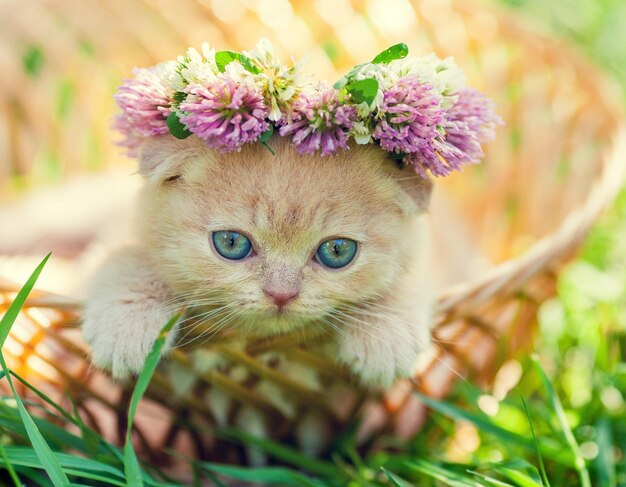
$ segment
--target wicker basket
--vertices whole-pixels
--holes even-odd
[[[199,350],[177,350],[157,373],[142,405],[136,428],[145,456],[155,459],[164,446],[192,449],[197,457],[243,462],[243,453],[212,436],[215,426],[256,422],[270,437],[291,442],[303,423],[313,421],[317,428],[336,434],[357,418],[367,418],[363,439],[374,438],[382,432],[414,432],[425,414],[411,389],[441,397],[459,375],[483,385],[488,383],[501,363],[528,342],[540,303],[553,295],[558,271],[574,253],[596,217],[615,195],[623,178],[626,143],[618,95],[589,64],[559,44],[526,29],[502,13],[460,1],[397,1],[392,11],[384,0],[260,1],[255,12],[247,1],[211,2],[202,0],[179,2],[174,10],[165,1],[31,1],[26,6],[17,0],[0,3],[0,127],[7,136],[0,149],[0,187],[12,190],[8,175],[26,175],[35,183],[46,170],[65,175],[121,162],[109,142],[108,119],[114,109],[108,94],[133,65],[147,65],[172,56],[207,39],[218,47],[247,48],[265,34],[284,52],[310,52],[310,64],[321,77],[335,78],[336,74],[395,42],[406,41],[413,53],[436,51],[440,56],[454,55],[472,83],[495,98],[507,125],[499,131],[498,140],[487,148],[486,162],[441,182],[442,189],[466,222],[473,241],[495,265],[483,274],[444,290],[438,299],[437,343],[414,381],[401,381],[384,394],[360,390],[345,370],[317,355],[315,338],[288,335],[246,345],[246,350],[229,345],[236,337],[220,335]],[[81,302],[39,291],[33,293],[6,345],[7,360],[17,372],[61,401],[68,392],[83,416],[107,437],[122,442],[129,389],[90,367],[77,325]],[[18,287],[0,278],[0,311],[6,309]],[[221,360],[222,367],[198,370],[197,363]]]

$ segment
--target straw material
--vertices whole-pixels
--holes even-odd
[[[376,440],[382,431],[406,434],[417,430],[425,412],[410,391],[415,388],[433,396],[442,396],[460,376],[481,385],[488,384],[503,361],[528,344],[540,304],[554,294],[557,272],[573,255],[601,210],[613,199],[623,179],[626,139],[617,93],[589,64],[560,44],[532,32],[502,13],[462,2],[432,1],[399,2],[391,14],[387,2],[346,0],[230,2],[189,1],[177,3],[176,9],[161,1],[84,1],[78,2],[3,2],[0,6],[0,65],[8,68],[0,71],[0,126],[7,135],[1,147],[0,185],[11,190],[10,175],[21,174],[35,181],[55,171],[63,175],[121,163],[109,143],[108,120],[114,109],[107,95],[133,65],[147,65],[171,57],[208,38],[214,46],[238,49],[250,47],[265,34],[284,52],[310,53],[310,63],[321,78],[335,79],[336,74],[396,42],[405,41],[413,53],[432,51],[455,57],[473,84],[494,98],[507,125],[498,132],[498,140],[487,148],[485,163],[442,181],[440,186],[464,220],[478,249],[497,265],[439,294],[435,345],[412,381],[401,381],[384,394],[359,389],[346,370],[321,356],[324,337],[289,335],[242,344],[233,333],[224,333],[194,349],[177,349],[159,369],[136,421],[139,442],[146,457],[157,461],[164,446],[175,447],[198,457],[245,462],[245,453],[213,436],[216,425],[239,425],[282,441],[299,442],[312,452],[359,417],[365,419],[361,441]],[[71,397],[87,421],[110,438],[122,442],[130,385],[115,384],[104,373],[91,369],[77,325],[80,318],[80,301],[39,291],[33,293],[6,344],[7,359],[16,371],[56,398]],[[8,276],[0,280],[0,312],[7,307],[18,288]],[[45,55],[41,68],[31,66],[40,49]],[[52,121],[44,113],[55,113]]]

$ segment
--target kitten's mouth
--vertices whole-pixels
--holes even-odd
[[[280,319],[284,318],[290,315],[293,317],[293,315],[297,313],[295,313],[291,310],[288,308],[283,307],[281,308],[278,307],[276,308],[270,312],[270,314]]]
[[[302,317],[300,314],[288,308],[277,308],[270,310],[263,313],[268,319],[276,320],[282,322],[293,320],[298,320]]]
[[[256,312],[250,313],[246,320],[260,328],[266,328],[272,330],[280,329],[280,331],[287,331],[291,329],[299,328],[315,320],[316,316],[294,310],[287,306],[287,307],[262,310]]]

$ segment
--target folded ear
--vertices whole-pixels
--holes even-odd
[[[151,137],[144,141],[140,149],[139,162],[139,173],[147,179],[154,180],[164,180],[179,176],[183,168],[185,161],[206,151],[206,146],[199,141],[196,137],[191,136],[183,140],[178,139],[170,135]]]
[[[420,213],[428,210],[432,192],[433,184],[431,179],[423,177],[415,173],[411,167],[407,167],[400,169],[396,167],[390,169],[392,177],[401,189],[400,197],[402,206],[409,212],[417,210]]]

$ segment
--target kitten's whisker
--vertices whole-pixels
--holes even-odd
[[[178,330],[180,332],[184,331],[189,332],[193,332],[193,330],[199,327],[208,320],[216,316],[225,311],[225,309],[213,310],[212,311],[188,317],[180,323],[188,323],[184,326],[180,326]]]
[[[179,294],[159,304],[159,308],[173,307],[174,304],[184,304],[191,300],[189,299],[199,293],[196,291],[191,291]],[[221,300],[224,301],[226,300]]]
[[[224,304],[226,305],[221,305],[214,308],[209,309],[205,311],[188,315],[184,320],[179,323],[183,323],[195,319],[201,320],[223,311],[231,307],[231,304]],[[193,305],[187,305],[187,309],[193,308]]]
[[[434,358],[456,376],[465,383],[469,384],[469,382],[459,371],[455,369],[443,360],[439,355],[439,353],[435,353]],[[427,342],[420,344],[425,347],[430,347],[434,348],[438,352],[446,352],[445,348],[441,346],[442,341],[432,337],[432,339]],[[407,325],[407,322],[395,314],[391,314],[381,313],[391,317],[396,320],[405,325]],[[381,309],[386,308],[393,311],[393,308],[389,307],[380,306]],[[355,312],[359,312],[360,308],[352,307]]]
[[[403,320],[398,316],[397,309],[390,307],[382,308],[382,307],[378,309],[374,306],[369,307],[366,303],[362,303],[360,307],[349,305],[344,306],[344,309],[353,313],[359,315],[374,317],[378,317],[382,316],[389,319],[396,321],[400,320],[406,324],[406,321]]]
[[[384,328],[373,325],[373,323],[364,321],[359,319],[354,316],[344,313],[340,312],[340,315],[335,314],[334,317],[340,321],[342,325],[356,329],[366,334],[375,339],[381,343],[388,345],[395,345],[392,341],[387,340],[378,334],[372,333],[372,329],[379,331],[385,331]],[[345,319],[350,320],[351,322],[342,321]]]
[[[440,357],[438,353],[435,353],[434,358],[441,364],[451,372],[459,379],[466,384],[472,387],[472,384],[468,381],[466,377],[462,375],[459,371],[455,369],[447,363]],[[439,351],[437,352],[441,351],[445,352],[446,350],[435,342],[433,341],[429,344]]]
[[[240,310],[234,310],[229,313],[224,317],[220,319],[217,323],[213,324],[211,328],[209,328],[196,337],[194,337],[183,345],[188,346],[195,342],[196,346],[197,346],[207,341],[241,314]]]
[[[362,325],[368,329],[366,329],[359,327],[355,327],[363,331],[378,339],[382,342],[388,344],[393,344],[392,342],[386,341],[382,339],[383,338],[373,334],[368,330],[371,329],[378,331],[385,332],[389,330],[381,326],[375,324],[369,321],[365,321],[360,319],[353,315],[348,314],[338,309],[333,311],[336,312],[335,316],[345,318],[351,320],[356,323]]]
[[[189,301],[185,303],[186,308],[197,308],[205,306],[206,307],[218,305],[224,305],[228,303],[223,300],[201,300],[199,301]]]
[[[350,338],[350,335],[344,330],[339,327],[334,323],[333,322],[322,317],[323,318],[320,318],[321,323],[328,325],[330,328],[348,338]]]
[[[224,305],[206,312],[197,314],[188,318],[194,322],[187,327],[191,328],[183,338],[187,336],[200,326],[207,326],[208,331],[215,328],[225,316],[228,316],[233,313],[234,303],[231,303]],[[206,323],[209,320],[221,314],[225,315],[220,317],[214,323]]]
[[[397,314],[397,308],[395,307],[384,305],[380,303],[373,301],[363,301],[357,306],[348,304],[347,306],[356,311],[363,309],[363,310],[367,310],[372,311],[372,310],[391,314]]]
[[[360,320],[358,318],[350,316],[340,316],[334,315],[333,317],[343,326],[357,330],[377,339],[377,341],[387,344],[391,344],[392,342],[386,340],[382,337],[373,333],[373,331],[383,331],[383,329],[375,326],[370,323]]]
[[[218,314],[225,312],[232,305],[226,305],[219,308],[195,315],[189,316],[179,324],[178,332],[185,330],[187,330],[185,334],[177,340],[179,343],[189,336],[195,329],[199,327],[209,319]],[[188,325],[182,327],[179,325],[189,321],[193,321]]]
[[[397,322],[399,322],[407,328],[411,328],[415,326],[415,325],[404,320],[396,314],[386,314],[381,312],[379,313],[373,313],[369,316],[383,316],[387,318],[392,319]],[[361,320],[359,320],[363,325],[368,326],[376,330],[385,332],[390,331],[383,327],[375,325],[373,323]],[[354,319],[358,319],[352,315],[347,314],[342,312],[343,311],[337,310],[345,316]],[[418,344],[422,346],[427,346],[431,343],[430,340],[427,342],[425,342]],[[362,310],[356,308],[354,312],[358,313]]]

